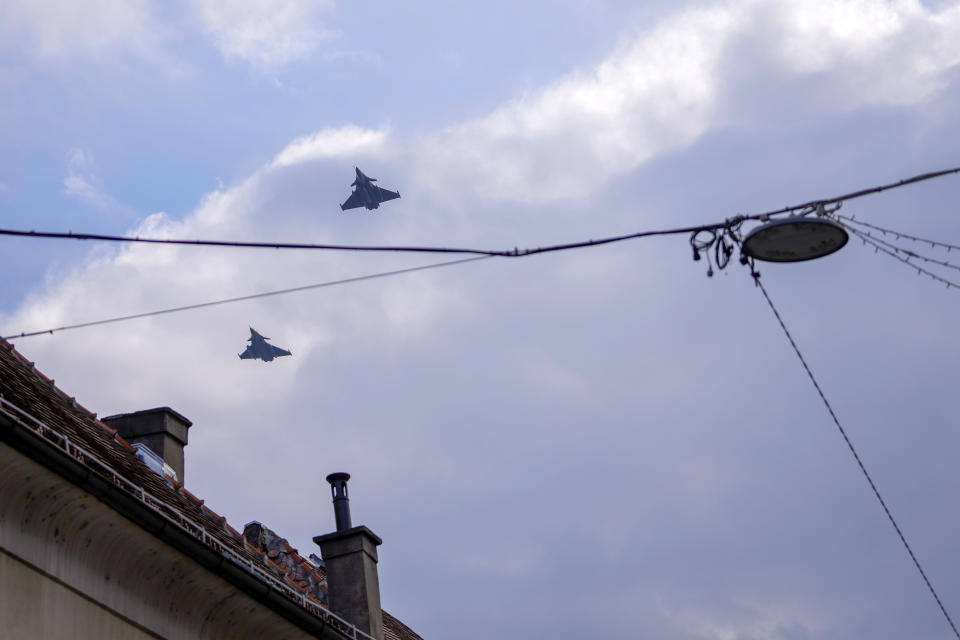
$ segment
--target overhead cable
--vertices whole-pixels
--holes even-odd
[[[173,313],[238,302],[260,298],[369,280],[460,264],[488,258],[490,256],[478,256],[463,259],[389,271],[296,287],[270,291],[200,303],[169,308],[91,321],[42,330],[22,333],[3,337],[6,341],[68,330],[95,326],[165,314]]]
[[[499,255],[503,252],[456,248],[404,246],[377,246],[276,242],[258,242],[191,239],[157,238],[134,236],[123,236],[99,234],[67,232],[49,232],[0,229],[0,235],[35,238],[89,240],[135,244],[135,243],[243,248],[251,248],[285,250],[329,250],[367,252],[399,252],[475,254],[486,255]]]
[[[951,628],[955,636],[960,640],[960,633],[954,623],[903,533],[856,450],[846,431],[841,424],[833,408],[827,399],[818,382],[761,281],[759,274],[753,270],[754,280],[774,314],[779,324],[832,419],[853,456],[859,468],[895,530],[899,538]]]
[[[836,197],[811,201],[757,214],[735,216],[722,222],[672,229],[634,233],[535,248],[499,250],[420,246],[389,246],[322,244],[279,242],[259,242],[161,238],[66,232],[52,232],[0,229],[0,235],[39,238],[105,241],[111,242],[186,245],[243,248],[377,252],[444,253],[507,257],[523,257],[543,253],[595,246],[654,236],[683,234],[728,229],[747,220],[767,220],[771,217],[802,211],[811,211],[820,206],[838,203],[857,198],[960,172],[959,167],[919,175],[887,184],[856,191]]]
[[[768,220],[772,216],[801,211],[805,214],[815,211],[823,211],[825,206],[841,204],[847,200],[951,174],[960,173],[959,167],[921,175],[823,200],[816,200],[759,214],[740,215],[712,224],[642,232],[536,248],[499,251],[457,248],[402,246],[340,245],[297,243],[275,243],[130,237],[94,234],[24,231],[0,229],[0,235],[42,238],[62,238],[138,243],[284,249],[334,250],[373,252],[412,252],[472,254],[471,258],[367,275],[335,281],[285,289],[75,324],[54,328],[11,335],[2,339],[22,338],[170,313],[195,309],[264,297],[394,275],[462,263],[489,257],[520,257],[613,243],[637,238],[683,234],[690,234],[694,260],[700,260],[703,253],[708,257],[708,275],[713,275],[713,264],[722,270],[728,263],[734,247],[742,242],[738,231],[746,220]],[[958,285],[921,269],[930,276],[951,286]],[[916,267],[893,252],[889,253]],[[748,261],[741,255],[741,263]],[[714,249],[712,257],[709,247]],[[700,234],[707,234],[702,240]]]
[[[522,257],[543,253],[607,244],[645,237],[683,234],[721,229],[730,225],[731,221],[663,230],[648,231],[535,248],[499,250],[489,250],[465,248],[418,246],[316,244],[304,243],[228,241],[161,238],[151,238],[136,236],[120,236],[67,232],[47,232],[0,229],[0,235],[36,238],[88,240],[127,243],[139,243],[243,248],[316,250],[368,252],[468,254],[490,257]],[[740,216],[732,220],[740,222],[749,218]]]

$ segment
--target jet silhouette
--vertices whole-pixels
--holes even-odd
[[[290,351],[272,345],[267,342],[268,339],[250,327],[251,336],[247,339],[251,343],[242,354],[238,354],[240,359],[260,359],[267,362],[271,361],[276,357],[287,356],[292,355]]]
[[[390,200],[400,198],[400,193],[381,188],[373,184],[376,180],[365,175],[359,168],[355,167],[356,177],[351,186],[356,188],[344,203],[340,205],[342,210],[363,207],[369,210],[378,209],[380,203]]]

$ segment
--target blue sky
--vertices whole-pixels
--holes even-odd
[[[194,421],[186,456],[188,487],[237,527],[259,519],[308,554],[312,537],[334,527],[324,474],[351,471],[354,518],[384,537],[380,574],[385,607],[427,638],[556,637],[717,639],[942,638],[949,631],[749,276],[738,264],[710,279],[681,236],[513,261],[492,260],[384,280],[17,341],[17,348],[81,402],[102,415],[168,404]],[[195,0],[169,4],[99,0],[79,9],[51,2],[4,3],[0,22],[0,225],[5,227],[237,239],[520,247],[721,220],[960,165],[960,3],[901,0],[806,0],[675,3],[579,2],[366,4]],[[960,616],[957,556],[955,362],[959,294],[853,242],[834,257],[801,265],[764,265],[764,282],[950,611]],[[0,321],[5,334],[428,263],[430,258],[114,246],[6,239]],[[846,203],[842,212],[887,227],[960,245],[954,177]],[[404,195],[376,213],[340,213],[356,165]],[[269,364],[238,361],[250,325],[295,354]]]

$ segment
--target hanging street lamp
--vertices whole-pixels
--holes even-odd
[[[742,250],[745,256],[768,262],[797,262],[815,259],[829,255],[844,247],[850,238],[847,232],[840,224],[828,218],[822,217],[791,216],[787,218],[771,221],[750,231],[743,239]]]

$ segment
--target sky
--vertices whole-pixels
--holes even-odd
[[[520,259],[498,258],[206,309],[15,340],[16,347],[68,393],[101,416],[167,405],[191,419],[185,485],[237,528],[260,520],[308,555],[312,537],[335,529],[325,474],[350,471],[353,519],[381,536],[379,575],[384,607],[426,638],[662,638],[697,640],[946,638],[951,632],[751,277],[737,261],[711,278],[682,234]],[[960,165],[960,2],[903,0],[748,0],[632,3],[627,1],[348,3],[337,0],[225,0],[14,2],[0,4],[0,228],[259,241],[520,248],[722,221]],[[955,393],[959,292],[853,240],[835,255],[802,264],[760,264],[763,283],[949,612],[960,618],[960,516]],[[137,246],[1,238],[0,332],[4,335],[440,262],[436,256]],[[883,227],[960,246],[955,175],[846,202],[840,213]],[[340,212],[356,166],[403,196],[374,211]],[[272,362],[240,361],[250,326],[294,354]],[[902,240],[902,245],[948,262],[956,256]]]

